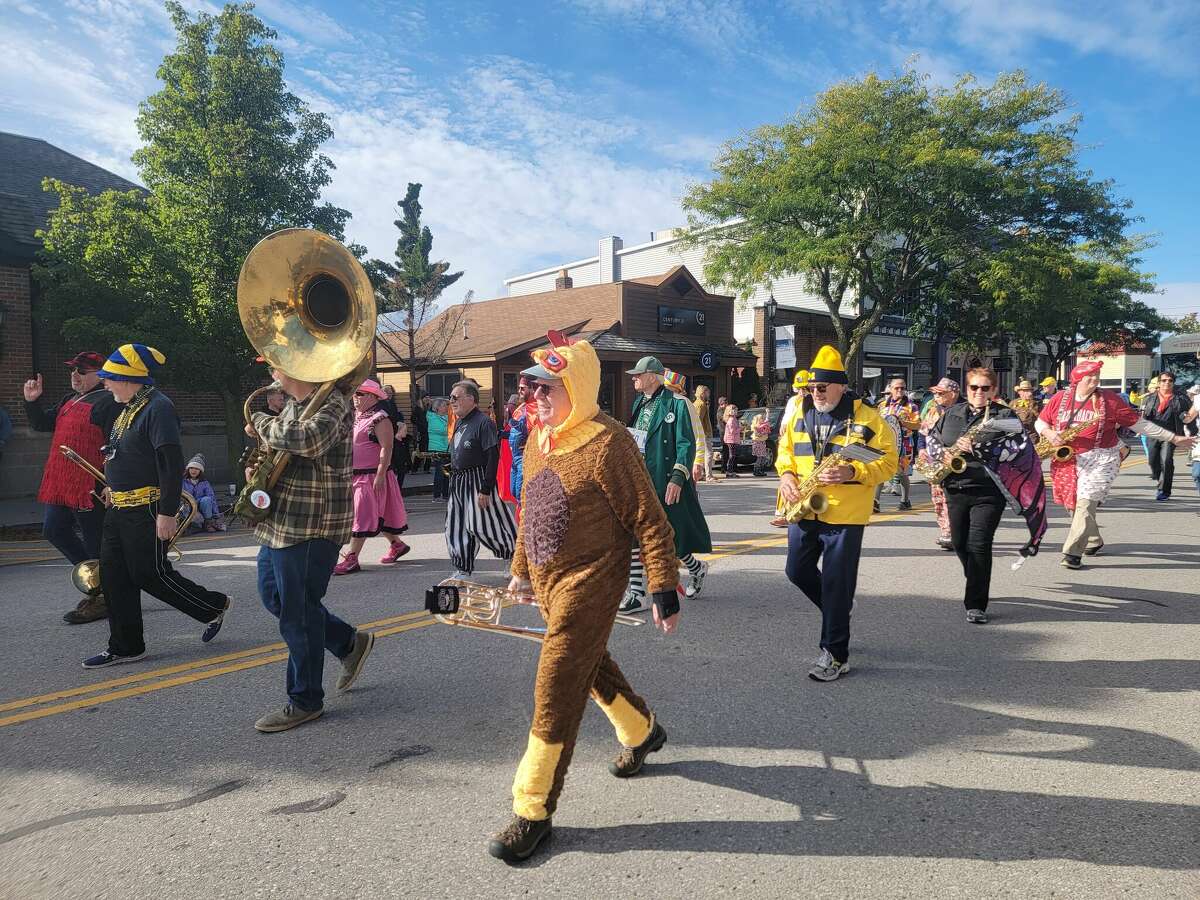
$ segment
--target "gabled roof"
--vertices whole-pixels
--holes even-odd
[[[0,237],[6,246],[14,244],[36,249],[40,243],[35,236],[36,230],[44,227],[49,212],[58,206],[58,195],[42,190],[42,180],[49,176],[80,187],[95,195],[109,188],[124,191],[140,189],[138,185],[43,140],[0,131]]]
[[[626,279],[630,282],[659,288],[660,292],[671,288],[677,294],[681,296],[691,292],[695,292],[710,296],[723,296],[709,294],[685,265],[678,264],[667,272],[657,275]]]

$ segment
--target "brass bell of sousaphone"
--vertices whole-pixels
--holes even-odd
[[[307,401],[300,418],[313,416],[336,387],[353,387],[362,382],[373,368],[372,352],[376,326],[376,307],[373,288],[363,268],[347,248],[328,235],[312,229],[291,228],[270,234],[253,248],[241,267],[237,293],[238,312],[248,340],[273,369],[298,380],[320,384]],[[290,454],[271,450],[260,440],[258,449],[242,463],[253,471],[234,507],[234,513],[254,524],[263,520],[271,513],[271,491],[286,467]],[[244,418],[252,430],[250,407],[254,397],[270,388],[262,388],[249,395],[244,405]]]

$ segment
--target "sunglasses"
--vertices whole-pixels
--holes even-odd
[[[830,385],[824,384],[811,384],[807,387],[816,393],[825,393],[828,389]]]
[[[73,366],[68,368],[71,374],[84,375],[97,370],[91,368],[80,366]]]
[[[993,388],[993,385],[984,385],[970,384],[967,389],[974,391],[990,392]]]
[[[532,391],[535,396],[542,395],[549,396],[553,390],[555,386],[553,383],[541,382],[533,384]]]

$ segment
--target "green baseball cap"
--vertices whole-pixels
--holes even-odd
[[[643,374],[649,372],[658,374],[662,374],[666,371],[663,365],[655,356],[646,356],[641,358],[633,369],[626,371],[626,374],[635,375]]]

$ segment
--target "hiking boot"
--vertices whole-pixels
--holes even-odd
[[[627,778],[636,775],[641,769],[647,756],[651,753],[659,751],[666,742],[667,734],[652,716],[652,725],[650,733],[642,744],[635,748],[624,747],[615,759],[609,763],[609,772],[617,778]]]
[[[810,678],[817,681],[830,682],[849,672],[850,668],[848,661],[840,662],[834,659],[828,650],[823,650],[808,672]]]
[[[264,733],[274,733],[288,730],[304,723],[320,717],[323,713],[323,707],[314,711],[306,711],[289,702],[281,711],[266,714],[255,722],[255,729]]]
[[[138,654],[128,655],[122,655],[114,654],[106,650],[106,651],[88,658],[82,662],[82,666],[86,669],[102,668],[117,664],[133,662],[140,660],[145,656],[144,652]]]
[[[985,611],[977,609],[969,609],[965,612],[968,623],[977,624],[985,624],[990,620]]]
[[[544,839],[550,835],[552,826],[550,817],[539,821],[530,820],[516,815],[512,822],[489,842],[488,851],[491,856],[511,864],[528,859],[537,849]]]
[[[106,600],[103,594],[93,596],[85,596],[79,603],[75,609],[65,613],[62,620],[68,624],[83,624],[108,618],[108,609]]]
[[[1070,555],[1063,555],[1060,565],[1067,568],[1077,570],[1082,568],[1082,560],[1080,556]]]
[[[347,552],[333,569],[333,575],[337,576],[350,574],[361,570],[358,559],[357,553]]]
[[[619,613],[628,614],[642,612],[649,608],[646,602],[646,598],[644,594],[636,592],[627,589],[618,608]]]
[[[387,565],[393,564],[406,554],[410,552],[411,547],[402,541],[391,542],[388,552],[380,559],[380,563]]]
[[[685,593],[686,598],[693,598],[699,594],[706,576],[709,570],[709,565],[704,562],[700,563],[701,568],[695,573],[691,574]]]
[[[214,619],[207,623],[201,637],[202,642],[207,643],[214,639],[220,631],[222,627],[224,618],[231,607],[232,603],[231,599],[227,597],[225,607]]]
[[[348,690],[358,677],[367,657],[373,649],[375,641],[375,633],[357,630],[355,634],[354,645],[350,653],[342,660],[343,673],[337,680],[337,691],[342,692]]]

